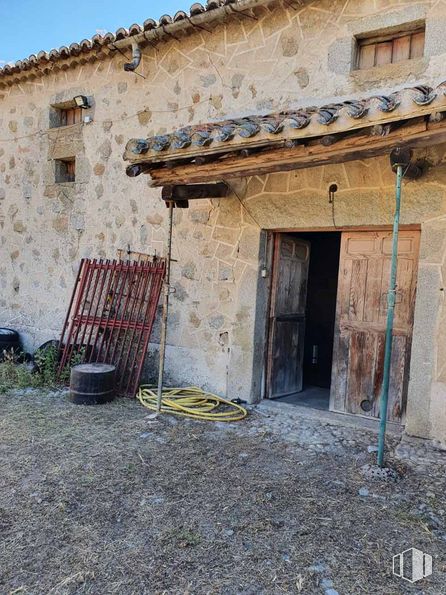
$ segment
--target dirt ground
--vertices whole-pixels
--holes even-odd
[[[14,594],[239,594],[252,595],[293,593],[339,595],[420,593],[446,595],[446,504],[444,467],[437,463],[411,465],[394,461],[403,476],[397,483],[377,483],[364,478],[359,468],[375,458],[366,448],[376,443],[376,436],[368,431],[345,428],[314,420],[290,417],[288,408],[271,415],[266,409],[254,409],[246,421],[229,425],[193,421],[166,416],[154,420],[138,402],[121,399],[107,405],[89,408],[69,403],[63,393],[22,392],[0,395],[0,593]],[[392,575],[392,556],[414,546],[433,556],[433,575],[413,585]]]

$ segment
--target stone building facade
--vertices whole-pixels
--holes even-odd
[[[445,80],[446,4],[438,1],[360,0],[277,2],[242,0],[234,4],[214,3],[192,15],[192,20],[163,18],[162,25],[147,23],[143,32],[137,27],[32,59],[0,71],[0,323],[20,330],[29,349],[59,335],[81,257],[115,257],[119,249],[161,254],[165,251],[167,211],[159,188],[152,187],[150,176],[126,177],[123,155],[127,141],[133,137],[153,137],[187,126],[256,114],[275,113],[296,107],[331,104],[347,99],[390,93],[408,86],[426,85],[434,88]],[[270,277],[267,231],[387,228],[393,220],[395,178],[386,155],[363,160],[229,180],[232,192],[228,198],[192,201],[189,209],[175,209],[172,278],[174,290],[168,330],[167,373],[171,384],[197,383],[222,395],[255,401],[265,396],[264,352]],[[416,154],[429,162],[428,172],[420,181],[404,181],[401,224],[421,228],[410,376],[405,420],[407,433],[446,444],[446,356],[444,286],[446,247],[446,144],[418,149]],[[355,68],[355,45],[365,34],[395,32],[408,24],[426,27],[423,57],[361,70]],[[76,94],[88,97],[92,107],[84,112],[92,121],[51,128],[55,110],[70,103]],[[141,63],[135,72],[124,71],[135,38],[144,38]],[[75,181],[57,182],[58,162],[75,158]],[[156,369],[157,331],[150,349],[149,369]],[[327,198],[328,186],[337,183],[335,210]]]

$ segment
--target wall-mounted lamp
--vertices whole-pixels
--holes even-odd
[[[337,192],[338,188],[337,183],[336,185],[335,183],[330,185],[328,190],[329,196],[329,204],[333,204],[334,203],[335,193]]]
[[[88,109],[90,106],[91,108],[90,103],[87,97],[83,95],[78,95],[73,98],[74,101],[77,107],[84,109]]]

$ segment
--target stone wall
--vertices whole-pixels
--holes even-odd
[[[149,136],[194,123],[366,95],[417,83],[434,85],[446,78],[443,70],[446,42],[442,32],[446,11],[437,1],[317,1],[294,7],[276,2],[256,9],[255,18],[237,16],[209,32],[204,31],[144,49],[139,75],[122,71],[125,58],[119,53],[109,58],[15,84],[0,90],[0,323],[21,329],[28,349],[59,334],[81,256],[115,257],[117,250],[130,246],[132,250],[162,254],[165,248],[166,212],[158,190],[151,188],[148,178],[127,179],[122,154],[128,137]],[[169,325],[168,372],[171,383],[198,383],[221,394],[255,400],[261,396],[263,367],[264,313],[268,279],[258,276],[265,259],[260,229],[333,227],[333,213],[326,196],[329,183],[339,184],[334,213],[336,226],[390,224],[392,216],[394,179],[384,158],[236,181],[230,199],[191,202],[191,209],[175,211],[172,278],[175,289]],[[444,264],[445,174],[441,150],[428,153],[435,166],[423,181],[406,183],[402,223],[420,223],[423,231],[408,422],[411,433],[446,440],[444,414],[446,354],[441,324],[444,328],[442,277]],[[425,19],[427,30],[425,58],[361,72],[352,71],[352,35]],[[51,105],[63,103],[79,93],[92,98],[92,123],[49,130]],[[76,182],[55,184],[55,159],[76,157]],[[148,359],[151,373],[155,372],[156,356]],[[156,355],[156,331],[151,354]]]

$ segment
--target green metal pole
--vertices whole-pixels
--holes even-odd
[[[393,228],[392,253],[390,283],[387,301],[387,318],[385,342],[384,367],[383,374],[383,382],[380,400],[380,422],[378,446],[378,465],[383,468],[384,462],[385,439],[387,416],[390,376],[394,314],[396,299],[397,266],[398,262],[398,243],[399,225],[401,201],[401,185],[403,174],[403,165],[397,165],[396,176],[396,183],[395,210]]]
[[[169,205],[168,232],[167,245],[166,271],[164,283],[164,294],[162,320],[159,356],[159,371],[157,393],[157,413],[161,413],[162,403],[162,397],[164,374],[167,337],[167,328],[169,304],[170,286],[171,261],[172,247],[173,210],[174,203],[170,200]]]

